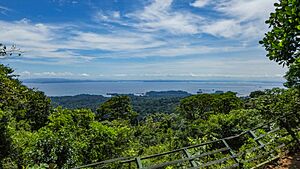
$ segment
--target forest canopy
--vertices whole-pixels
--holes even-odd
[[[187,95],[183,92],[181,97],[169,97],[165,99],[158,93],[151,93],[153,100],[143,99],[144,104],[137,104],[134,97],[126,96],[117,96],[107,99],[96,97],[101,103],[97,107],[85,108],[79,108],[75,106],[70,109],[55,105],[51,101],[43,92],[29,88],[22,83],[14,73],[13,69],[0,63],[0,168],[6,169],[17,168],[69,168],[119,157],[131,157],[144,156],[178,149],[183,147],[220,139],[225,143],[230,156],[220,152],[215,155],[209,155],[197,162],[201,165],[218,159],[232,159],[229,162],[213,166],[213,168],[221,168],[228,167],[236,162],[232,158],[241,151],[247,152],[239,156],[242,160],[243,168],[255,167],[260,161],[256,163],[249,161],[263,155],[263,151],[251,151],[255,144],[269,153],[272,149],[276,152],[280,150],[273,143],[285,144],[290,149],[299,146],[300,100],[299,80],[300,76],[299,46],[300,20],[300,0],[280,0],[275,6],[275,11],[266,22],[271,29],[260,43],[266,48],[270,59],[288,67],[286,89],[276,88],[263,91],[253,91],[249,97],[243,98],[237,97],[236,93],[230,92],[215,94],[207,94]],[[222,147],[217,143],[194,150],[194,155],[202,155],[210,151],[219,151]],[[155,164],[174,160],[180,155],[169,157],[164,157],[144,162],[143,165]],[[227,145],[225,137],[238,135],[249,130],[250,135],[240,137]],[[160,108],[154,109],[150,106],[142,106],[150,103],[159,106],[166,104],[173,109]],[[6,56],[5,49],[1,44],[1,55]],[[279,132],[269,136],[277,127]],[[168,166],[168,168],[178,168],[178,166]],[[119,168],[113,165],[106,168]],[[264,160],[271,159],[267,155]],[[283,134],[288,137],[278,137]],[[263,124],[262,128],[256,128]],[[252,128],[257,129],[253,133]],[[263,139],[259,140],[255,135]]]
[[[293,130],[299,126],[300,108],[299,93],[297,89],[275,89],[252,93],[250,98],[238,98],[235,93],[229,92],[221,94],[202,94],[187,96],[179,101],[177,108],[170,113],[150,113],[141,119],[136,119],[138,113],[133,111],[130,96],[116,96],[100,104],[96,112],[89,109],[67,109],[59,107],[55,108],[51,106],[49,98],[42,92],[25,87],[15,76],[11,68],[1,65],[0,73],[1,79],[0,94],[0,126],[1,130],[0,145],[1,149],[0,162],[2,168],[28,168],[37,167],[68,168],[104,160],[120,157],[142,156],[167,151],[194,144],[238,134],[253,128],[262,123],[283,115],[282,113],[293,112],[293,118],[286,119],[285,123],[279,123],[282,125],[289,124],[289,129]],[[237,150],[243,148],[243,140],[234,144]],[[162,163],[165,159],[159,159]]]

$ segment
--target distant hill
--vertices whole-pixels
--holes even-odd
[[[81,94],[82,95],[68,96],[62,96],[50,97],[51,101],[52,99],[52,104],[54,107],[61,106],[65,108],[73,109],[82,108],[88,108],[94,111],[95,111],[98,106],[102,103],[109,99],[108,97],[105,97],[101,95],[97,95]]]
[[[131,94],[127,95],[131,98],[133,109],[137,112],[142,116],[153,113],[165,113],[169,114],[173,112],[182,98],[192,95],[188,93],[183,91],[151,91],[142,96],[135,96]],[[82,95],[70,96],[62,96],[50,97],[52,101],[52,105],[55,107],[60,106],[71,109],[82,108],[88,108],[95,111],[99,105],[109,99],[109,97],[105,97],[101,95],[97,95],[81,94]]]
[[[191,95],[191,94],[185,91],[149,91],[151,92],[147,92],[145,95],[145,96],[152,97],[186,97]]]

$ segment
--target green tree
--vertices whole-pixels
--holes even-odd
[[[255,127],[260,123],[262,123],[262,119],[261,116],[257,110],[253,109],[241,109],[239,110],[233,110],[226,114],[221,113],[215,114],[210,115],[207,120],[203,120],[201,119],[194,121],[192,125],[196,125],[194,127],[197,131],[198,132],[194,134],[199,136],[200,138],[203,137],[209,138],[210,140],[214,138],[218,138],[218,139],[235,135],[242,133],[242,132],[250,129]]]
[[[238,109],[242,108],[242,101],[236,95],[236,93],[232,92],[225,92],[227,93],[218,94],[214,94],[214,100],[212,104],[213,111],[217,113],[221,113],[226,114],[230,112],[231,110]]]
[[[300,123],[300,91],[296,89],[292,88],[287,90],[278,88],[276,88],[269,90],[269,89],[265,91],[265,95],[262,95],[257,98],[253,100],[253,105],[260,113],[266,120],[275,120],[283,127],[293,136],[295,140],[297,140],[296,136],[293,134],[295,133],[293,130],[298,128]]]
[[[13,74],[14,70],[10,68],[1,64],[0,65],[0,131],[0,149],[1,147],[0,156],[0,166],[2,160],[7,157],[12,155],[14,148],[11,141],[14,134],[15,133],[11,131],[22,130],[29,131],[33,131],[37,130],[45,125],[48,121],[48,117],[51,112],[50,100],[43,93],[29,88],[25,86],[16,78],[17,76]]]
[[[95,114],[89,110],[82,109],[72,110],[57,108],[49,117],[49,123],[45,126],[41,128],[36,132],[29,132],[17,130],[13,131],[12,141],[14,149],[14,156],[13,158],[21,167],[46,164],[54,166],[58,168],[68,168],[94,162],[118,157],[124,155],[123,152],[130,148],[129,144],[132,137],[129,133],[131,132],[129,127],[127,127],[126,123],[122,126],[113,122],[112,124],[106,125],[94,120]]]
[[[284,85],[290,88],[289,90],[284,90],[278,89],[268,90],[265,95],[258,97],[255,105],[261,112],[265,119],[276,119],[280,125],[286,129],[299,144],[300,142],[297,138],[293,129],[297,128],[300,122],[299,115],[299,101],[300,97],[299,93],[300,75],[300,8],[300,0],[279,0],[279,3],[275,3],[274,6],[276,7],[275,12],[270,14],[270,18],[266,22],[271,29],[260,42],[265,48],[267,52],[267,56],[271,60],[277,61],[280,65],[287,66],[289,69],[285,76],[287,81]],[[298,89],[293,89],[292,87],[296,87]]]
[[[273,60],[284,66],[289,66],[290,70],[286,76],[288,81],[287,86],[290,87],[299,83],[299,60],[297,63],[296,60],[299,59],[300,53],[300,1],[298,0],[279,0],[279,3],[275,3],[274,6],[276,7],[275,12],[270,14],[270,18],[266,22],[272,30],[266,33],[264,38],[260,42],[265,48],[267,52],[267,56],[271,60]],[[296,71],[297,73],[293,73]]]
[[[286,73],[285,77],[287,81],[284,85],[287,87],[292,88],[290,87],[295,87],[299,89],[300,89],[300,58],[297,58],[295,62],[291,65],[290,66],[290,67],[287,73]]]
[[[249,97],[252,98],[256,98],[262,95],[265,95],[265,92],[264,91],[256,90],[258,91],[254,91],[250,93]]]
[[[213,101],[213,95],[209,94],[201,94],[197,95],[191,96],[181,100],[179,105],[178,110],[182,116],[189,120],[194,120],[200,118],[205,118],[205,112],[208,112],[212,110],[211,105]]]
[[[6,112],[11,112],[11,115],[18,121],[23,120],[28,121],[31,126],[31,130],[36,130],[44,126],[48,119],[48,115],[52,112],[51,111],[50,99],[42,92],[31,89],[25,86],[16,78],[17,76],[13,74],[14,70],[10,68],[1,64],[0,65],[0,110],[6,110]]]
[[[0,110],[0,143],[0,150],[1,148],[0,155],[0,169],[2,165],[2,160],[8,156],[9,155],[11,140],[10,136],[8,132],[8,121],[9,117],[8,116],[8,112],[2,111],[4,110]]]
[[[130,99],[128,96],[115,96],[117,97],[113,97],[99,106],[99,107],[97,110],[97,119],[101,120],[112,120],[119,119],[134,120],[137,116],[138,114],[135,112],[133,110]]]
[[[234,109],[238,109],[242,107],[242,102],[236,95],[236,93],[230,92],[225,92],[227,93],[217,94],[201,94],[192,96],[182,99],[178,108],[178,110],[181,114],[184,117],[189,120],[195,120],[199,118],[205,119],[207,118],[209,113],[224,113],[224,114],[228,113],[232,110]]]

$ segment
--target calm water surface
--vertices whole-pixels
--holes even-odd
[[[144,93],[148,91],[159,91],[178,90],[182,90],[194,94],[200,89],[206,93],[212,93],[217,90],[228,91],[233,91],[238,93],[238,95],[243,96],[248,95],[251,91],[269,89],[275,87],[283,87],[282,82],[191,82],[187,81],[179,82],[154,82],[132,81],[117,81],[115,82],[79,82],[57,83],[26,83],[24,84],[32,88],[36,88],[44,92],[49,96],[64,96],[71,95],[86,94],[105,95],[108,93],[118,93],[122,94],[139,93]]]

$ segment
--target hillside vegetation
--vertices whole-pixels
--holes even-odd
[[[140,109],[133,108],[132,101],[129,96],[118,96],[103,100],[99,98],[100,105],[91,109],[68,109],[60,107],[53,107],[49,98],[42,92],[28,88],[21,83],[13,73],[12,69],[0,63],[0,168],[68,168],[119,157],[130,157],[143,156],[167,151],[190,145],[235,135],[258,126],[263,123],[269,122],[268,127],[261,128],[254,135],[263,135],[272,129],[279,127],[287,132],[290,137],[280,138],[275,133],[275,137],[266,137],[261,140],[267,143],[273,141],[284,143],[291,143],[288,149],[299,147],[300,101],[300,38],[300,0],[280,0],[275,4],[276,10],[266,22],[270,27],[270,31],[266,33],[264,39],[260,42],[266,49],[268,58],[284,66],[289,69],[285,76],[287,89],[274,88],[269,90],[252,92],[248,99],[239,99],[235,93],[229,92],[221,94],[202,94],[185,97],[175,104],[175,111],[157,111],[147,111],[148,107],[143,105]],[[247,137],[243,137],[231,144],[232,151],[246,150],[259,141]],[[147,163],[155,163],[164,162],[176,159],[177,156],[159,158]],[[244,158],[254,158],[260,156],[261,151],[243,154]],[[202,149],[221,148],[217,143]],[[250,168],[256,165],[246,162],[242,168]],[[213,160],[215,156],[211,155],[204,159],[204,161]],[[215,168],[221,168],[228,167],[224,164],[212,166]],[[6,55],[5,49],[1,46],[0,55]],[[217,157],[223,158],[224,154],[218,152]],[[177,166],[169,166],[165,168],[180,168]],[[106,168],[119,168],[113,165]],[[139,118],[141,113],[145,118]],[[270,151],[267,147],[264,151]],[[152,105],[148,108],[152,109]]]
[[[284,113],[293,113],[293,118],[286,119],[285,124],[289,124],[289,129],[294,130],[299,123],[300,98],[298,89],[275,89],[252,93],[250,98],[245,100],[236,97],[235,93],[229,92],[222,94],[201,94],[186,97],[182,99],[172,114],[162,113],[149,114],[143,119],[138,119],[138,113],[133,110],[130,98],[126,96],[119,96],[113,97],[98,106],[95,113],[89,109],[64,109],[60,107],[52,108],[50,101],[42,92],[30,89],[20,83],[15,77],[11,68],[1,65],[0,69],[1,83],[0,125],[1,129],[1,150],[0,159],[2,168],[25,168],[49,166],[56,168],[68,168],[103,160],[120,157],[147,155],[171,150],[193,144],[235,135],[252,128],[272,118],[284,115]],[[242,144],[236,143],[237,148],[242,148]]]
[[[163,113],[170,114],[174,112],[180,101],[182,98],[192,95],[188,93],[181,91],[168,91],[156,92],[152,91],[147,93],[143,96],[136,96],[132,94],[126,95],[130,98],[133,110],[139,113],[139,117],[142,118],[148,114],[157,113]],[[103,103],[109,99],[109,97],[105,97],[101,95],[96,95],[80,94],[82,95],[70,96],[62,96],[50,97],[53,107],[61,106],[64,108],[72,109],[85,108],[91,109],[94,113],[99,105]],[[120,96],[122,94],[114,94]]]

